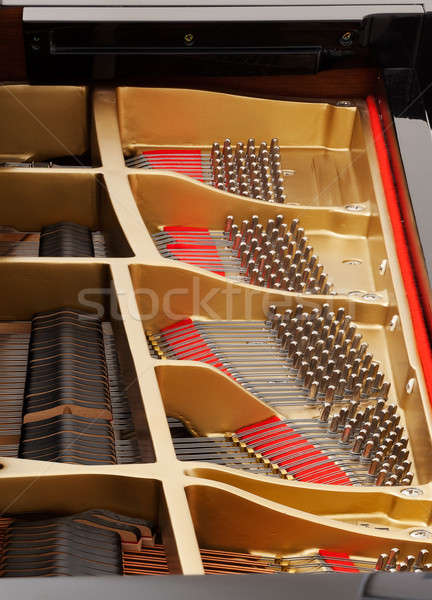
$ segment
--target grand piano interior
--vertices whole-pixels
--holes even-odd
[[[137,6],[81,7],[71,2],[51,6],[7,1],[0,8],[0,278],[0,487],[1,575],[6,577],[56,575],[189,575],[249,573],[308,573],[423,572],[432,570],[432,476],[430,256],[428,193],[431,188],[430,89],[430,16],[425,5],[413,4],[285,6],[281,4]]]

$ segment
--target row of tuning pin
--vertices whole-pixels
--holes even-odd
[[[338,439],[340,447],[350,452],[350,458],[359,462],[368,469],[367,473],[369,481],[379,486],[410,485],[413,479],[413,474],[410,470],[411,466],[409,459],[408,438],[403,437],[404,427],[400,425],[400,416],[396,414],[397,406],[393,404],[386,405],[385,398],[379,398],[374,405],[368,405],[360,410],[358,401],[351,400],[347,406],[331,414],[332,404],[324,403],[319,420],[319,427],[327,427],[327,434],[333,438]]]
[[[407,555],[404,560],[399,561],[399,556],[400,552],[399,548],[393,548],[387,553],[382,553],[378,558],[376,564],[375,569],[379,571],[394,572],[402,571],[415,572],[432,571],[432,562],[427,562],[429,555],[429,551],[426,549],[422,549],[418,552],[417,556],[413,555]]]
[[[287,309],[283,314],[277,312],[277,307],[273,305],[269,308],[267,324],[274,332],[293,367],[297,372],[297,376],[308,390],[308,403],[312,405],[320,400],[324,402],[319,421],[324,428],[328,424],[328,435],[340,436],[340,444],[351,451],[352,456],[369,465],[368,475],[379,485],[409,485],[414,477],[410,469],[408,439],[402,437],[404,431],[394,405],[385,406],[390,387],[379,370],[379,363],[374,360],[351,318],[342,307],[334,314],[327,303],[320,309],[316,308],[309,313],[304,313],[302,305],[298,305],[294,310]],[[331,416],[332,408],[336,400],[349,405]],[[363,410],[358,410],[361,401],[368,401],[375,398],[375,406],[368,406]]]
[[[374,405],[367,406],[364,410],[359,410],[359,402],[353,401],[329,418],[329,405],[325,403],[320,418],[299,419],[286,419],[274,423],[270,429],[269,423],[257,424],[244,432],[230,433],[224,434],[234,445],[256,459],[260,463],[266,464],[276,474],[282,477],[295,473],[296,466],[300,475],[302,463],[312,469],[311,459],[308,452],[311,444],[323,451],[322,460],[317,462],[315,475],[317,479],[328,476],[318,470],[320,465],[326,466],[331,459],[351,478],[352,483],[373,484],[378,486],[411,485],[414,476],[409,470],[412,464],[409,460],[408,439],[403,436],[404,430],[396,413],[397,407],[391,404],[386,407],[384,399],[378,399]],[[279,465],[280,460],[287,461],[289,455],[292,459],[289,463],[288,472]],[[266,437],[266,449],[262,450],[262,437],[264,433]],[[306,451],[302,447],[301,438],[306,446]],[[291,443],[290,451],[284,446]],[[313,481],[313,473],[308,480]],[[335,478],[341,477],[336,473]]]
[[[224,233],[231,246],[234,255],[240,259],[240,268],[247,281],[255,285],[294,292],[320,294],[330,294],[331,286],[327,280],[327,274],[308,241],[303,228],[299,226],[299,219],[293,219],[289,224],[284,222],[284,215],[278,215],[273,219],[268,219],[266,223],[260,223],[258,215],[254,215],[249,219],[243,219],[239,227],[234,221],[233,216],[229,215],[226,219]]]
[[[277,138],[272,139],[269,148],[266,142],[262,142],[257,150],[254,139],[250,138],[245,146],[243,142],[238,142],[235,148],[232,147],[230,139],[225,139],[222,148],[217,141],[212,145],[211,154],[211,166],[213,178],[213,183],[217,188],[241,195],[271,202],[283,203],[287,200],[284,191],[284,183],[279,143]]]
[[[329,303],[325,303],[319,308],[315,308],[308,313],[303,311],[303,305],[299,304],[295,308],[279,312],[275,305],[269,306],[266,324],[273,332],[287,358],[296,372],[297,379],[302,381],[308,392],[308,403],[313,405],[319,400],[332,404],[337,401],[341,402],[346,398],[357,400],[375,397],[387,398],[390,384],[384,381],[384,375],[379,369],[379,363],[373,360],[373,355],[368,352],[368,344],[362,340],[362,335],[357,332],[357,327],[342,307],[335,312],[331,312]]]

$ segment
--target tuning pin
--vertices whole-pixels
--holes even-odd
[[[382,553],[378,558],[375,566],[375,570],[379,570],[384,571],[386,567],[386,565],[388,561],[388,554]]]
[[[236,147],[236,151],[237,153],[245,151],[244,150],[244,146],[243,142],[237,142]]]
[[[226,219],[224,231],[225,233],[229,233],[230,232],[234,221],[234,217],[231,215],[230,215],[226,217]]]
[[[328,428],[328,434],[333,437],[337,435],[339,426],[339,417],[336,413],[331,419]]]
[[[413,555],[407,555],[406,560],[407,568],[408,572],[412,570],[416,560],[416,557]]]
[[[271,141],[270,146],[270,150],[273,152],[275,148],[279,146],[279,142],[278,138],[273,138]]]
[[[387,569],[395,567],[399,556],[399,548],[395,547],[390,550],[388,560],[386,566]]]
[[[414,476],[413,473],[410,472],[409,471],[401,481],[401,485],[407,486],[411,485]]]
[[[328,423],[332,405],[331,403],[324,403],[320,416],[320,424],[324,424]]]
[[[360,453],[365,439],[363,435],[357,435],[354,442],[351,452],[353,455],[358,456]]]
[[[424,569],[423,568],[429,556],[429,552],[427,549],[423,549],[419,551],[415,564],[415,568],[416,567],[420,569]]]
[[[238,226],[234,223],[233,223],[229,232],[229,240],[232,241],[238,232]]]
[[[249,138],[247,142],[247,151],[248,155],[255,152],[255,139],[253,138]]]

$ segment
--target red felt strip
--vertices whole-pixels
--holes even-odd
[[[177,338],[182,339],[186,335],[194,333],[195,331],[193,323],[187,324],[182,326],[177,329],[171,328],[172,329],[162,330],[164,337],[168,339],[175,339]]]
[[[410,309],[414,333],[418,352],[421,362],[430,403],[432,401],[432,353],[425,318],[420,299],[419,292],[416,282],[411,255],[404,225],[404,221],[395,186],[379,112],[374,97],[368,96],[367,102],[372,130],[385,194],[387,203],[387,207],[392,226],[396,249]]]
[[[301,469],[294,476],[303,481],[312,481],[320,476],[322,484],[340,474],[339,484],[352,485],[351,481],[344,471],[317,446],[310,442],[300,433],[295,432],[291,427],[282,423],[276,415],[260,422],[237,429],[237,433],[243,433],[242,439],[253,448],[265,456],[272,455],[271,461],[275,463],[289,471],[291,466],[292,470]],[[282,430],[286,430],[287,438],[277,437],[285,432]],[[258,433],[253,429],[267,426]],[[310,459],[298,464],[294,464],[301,459]],[[271,447],[274,443],[281,444],[276,447]],[[319,465],[323,460],[329,462]],[[297,454],[301,450],[301,457]],[[252,430],[248,435],[247,430]],[[248,438],[255,438],[248,441]]]
[[[183,340],[176,342],[169,341],[167,342],[173,351],[180,355],[180,354],[184,355],[200,348],[207,347],[199,336],[189,337],[185,343],[183,343]]]
[[[181,355],[185,355],[192,352],[192,351],[206,347],[202,342],[201,338],[197,337],[198,338],[191,339],[186,343],[176,343],[168,342],[171,348],[176,354]]]
[[[201,267],[221,276],[225,276],[225,272],[223,266],[218,250],[213,240],[210,235],[209,230],[205,228],[166,226],[163,231],[169,232],[170,236],[175,240],[178,233],[181,239],[182,232],[192,232],[203,234],[203,235],[190,236],[187,242],[183,241],[168,243],[166,247],[176,259],[185,262],[196,265],[200,267],[204,261],[206,266]],[[199,244],[208,240],[210,244]],[[195,237],[197,244],[192,238]]]
[[[173,157],[180,156],[187,159],[189,157],[194,158],[197,156],[201,157],[201,149],[195,147],[193,148],[181,148],[169,147],[171,148],[148,149],[144,150],[143,153],[152,156],[159,157],[157,156],[168,157]]]
[[[193,325],[193,323],[192,319],[188,318],[177,322],[170,325],[166,327],[161,330],[162,333],[166,331],[179,328],[188,325]]]
[[[190,336],[191,340],[195,335],[195,330],[191,327],[185,327],[179,332],[173,330],[163,333],[165,340],[169,342],[174,345],[180,344],[187,339],[186,336]]]
[[[253,424],[239,428],[236,433],[242,433],[250,429],[254,429],[254,428],[263,426],[267,424],[270,424],[279,422],[280,420],[277,416],[273,416],[258,423]],[[253,435],[252,433],[249,435]]]
[[[335,552],[330,550],[319,550],[319,554],[323,559],[325,563],[331,567],[333,571],[340,572],[350,572],[352,573],[359,572],[359,570],[355,565],[350,558],[348,554],[339,552]]]
[[[182,335],[175,339],[171,338],[171,339],[167,338],[167,341],[173,349],[180,349],[186,347],[190,347],[196,345],[201,345],[206,344],[200,335],[200,334],[192,329],[187,329],[186,337]]]
[[[208,245],[203,245],[191,243],[181,243],[177,242],[175,243],[170,243],[166,245],[166,249],[181,249],[194,251],[197,250],[197,251],[215,254],[219,257],[216,246]]]
[[[321,479],[318,483],[322,484],[341,485],[351,486],[352,484],[351,480],[347,476],[343,474],[343,470],[342,472],[340,468],[329,472],[328,477]]]
[[[202,167],[202,159],[201,150],[192,148],[188,149],[165,148],[141,152],[153,169],[168,169],[180,172],[185,172],[194,178],[204,182],[204,177]],[[162,159],[157,157],[162,156]]]
[[[185,319],[169,326],[161,330],[165,341],[169,346],[179,360],[193,360],[212,365],[231,377],[218,357],[214,355],[213,351],[207,344],[196,329],[191,319]],[[177,329],[180,329],[186,337],[181,334],[176,338]]]
[[[201,227],[183,226],[165,226],[164,225],[163,230],[169,232],[180,232],[178,233],[185,232],[205,232],[209,233],[209,232],[208,228]]]
[[[221,262],[217,254],[210,252],[205,252],[201,251],[197,253],[192,252],[192,253],[174,249],[171,253],[175,256],[178,256],[182,262],[208,264],[213,264],[217,265]]]
[[[182,251],[174,250],[173,255],[180,257],[182,262],[194,263],[201,264],[216,264],[220,261],[217,256],[212,253],[190,253]]]

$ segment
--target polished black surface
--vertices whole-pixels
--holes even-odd
[[[338,6],[329,7],[327,20],[310,20],[247,22],[196,22],[192,23],[124,22],[24,23],[24,36],[29,77],[34,82],[80,82],[114,79],[118,82],[143,82],[156,72],[160,75],[168,74],[205,76],[307,74],[325,70],[364,66],[412,66],[421,33],[422,14],[375,14],[371,5],[371,15],[361,20],[341,21]]]
[[[423,301],[425,313],[430,313],[430,290],[432,279],[432,137],[425,100],[426,87],[419,82],[418,73],[413,69],[391,69],[383,71],[383,76],[389,105],[391,112],[410,201],[412,213],[423,258],[424,267],[429,281],[429,286],[422,285],[420,272],[416,273],[418,289]],[[413,254],[416,250],[413,242],[410,249]]]
[[[360,44],[360,23],[346,23],[334,21],[295,22],[229,23],[225,22],[201,23],[81,23],[63,24],[24,23],[24,32],[28,69],[32,80],[43,81],[83,79],[114,78],[118,80],[143,79],[152,72],[203,75],[244,75],[295,73],[313,73],[337,64],[342,65],[358,59],[358,55],[367,56],[367,49]]]

